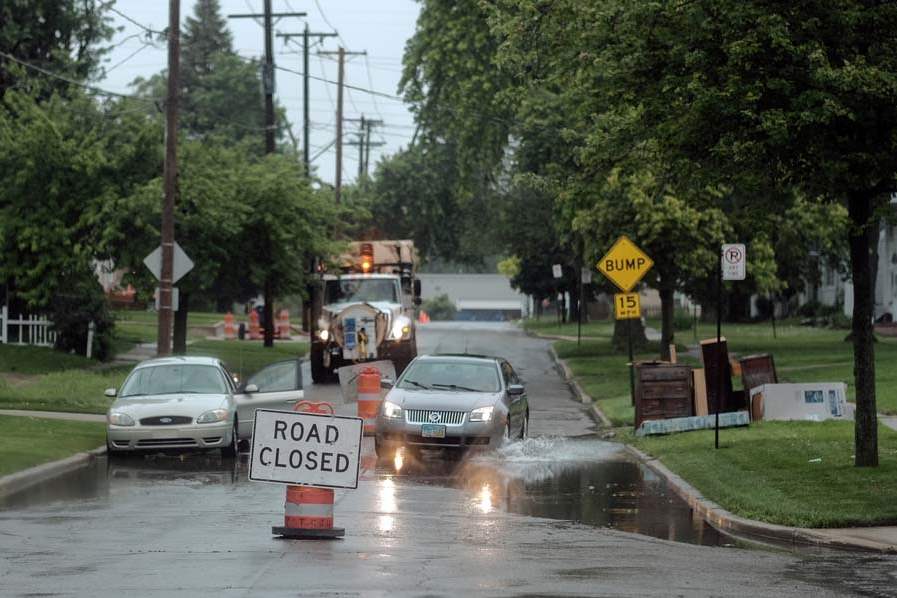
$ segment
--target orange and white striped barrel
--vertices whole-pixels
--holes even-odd
[[[315,529],[333,529],[334,499],[334,493],[332,489],[298,486],[288,486],[286,493],[284,526],[288,528]]]
[[[290,337],[290,330],[289,311],[286,309],[281,309],[278,314],[277,324],[278,334],[280,338],[285,339]]]
[[[375,368],[369,367],[362,370],[358,378],[357,389],[358,393],[357,400],[357,415],[364,420],[363,425],[364,435],[374,435],[376,426],[376,420],[380,406],[380,371]]]
[[[263,338],[261,332],[258,313],[254,309],[249,312],[249,335],[250,339],[254,340],[258,340]]]
[[[232,340],[236,338],[235,321],[234,316],[231,312],[227,312],[224,317],[224,329],[225,339]]]

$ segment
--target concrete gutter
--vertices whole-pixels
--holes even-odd
[[[897,527],[878,528],[813,529],[792,527],[773,524],[743,518],[726,510],[716,503],[704,497],[701,493],[682,478],[671,471],[658,460],[630,445],[625,445],[628,451],[665,480],[692,509],[713,527],[730,535],[773,544],[793,546],[808,546],[820,548],[856,550],[889,553],[897,553]]]
[[[90,464],[98,457],[106,454],[106,446],[84,452],[79,453],[67,458],[38,465],[15,473],[0,477],[0,497],[4,497],[21,491],[33,486],[86,466]]]

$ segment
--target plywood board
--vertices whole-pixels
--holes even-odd
[[[708,406],[707,393],[705,375],[703,369],[693,369],[694,387],[694,397],[695,415],[700,416],[709,415]]]

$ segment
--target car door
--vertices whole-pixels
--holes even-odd
[[[520,384],[520,381],[513,369],[507,361],[501,361],[501,367],[509,408],[512,426],[511,434],[515,437],[521,433],[524,423],[526,408],[526,395],[511,396],[507,391],[511,385]]]
[[[301,369],[301,361],[297,359],[291,359],[270,364],[248,378],[234,397],[237,405],[239,428],[239,434],[241,438],[250,438],[256,409],[263,408],[267,409],[292,410],[295,404],[304,398]],[[248,393],[245,389],[253,385],[257,386],[257,390]]]

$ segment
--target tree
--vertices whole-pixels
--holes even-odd
[[[108,4],[97,0],[7,0],[0,5],[0,51],[31,64],[80,81],[98,75],[101,59],[107,50],[97,47],[99,43],[109,39],[113,31],[107,16]],[[11,88],[24,83],[21,72],[13,62],[0,57],[0,98]],[[57,80],[42,86],[45,97],[53,92],[66,93],[70,84]]]
[[[892,51],[897,33],[897,5],[875,1],[776,3],[753,1],[694,2],[671,4],[621,0],[604,3],[600,10],[605,28],[614,32],[606,41],[598,61],[604,68],[606,86],[617,91],[615,109],[637,110],[635,140],[651,137],[662,140],[661,151],[667,156],[683,157],[720,180],[748,172],[774,186],[798,188],[804,197],[816,201],[846,204],[850,225],[848,236],[854,293],[853,330],[856,395],[855,464],[874,467],[878,462],[874,354],[872,329],[873,303],[871,247],[879,226],[876,210],[887,193],[894,191],[897,162],[897,57]],[[637,89],[639,102],[632,101]]]

